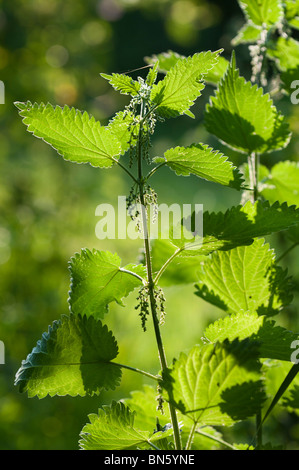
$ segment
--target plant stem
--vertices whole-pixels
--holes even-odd
[[[144,279],[136,273],[133,272],[125,269],[126,268],[119,268],[119,271],[126,273],[133,276],[134,277],[135,277],[139,280],[144,284]]]
[[[146,267],[147,271],[147,277],[151,311],[155,334],[159,355],[160,364],[163,372],[166,372],[168,368],[159,325],[154,290],[155,285],[153,279],[152,266],[150,252],[150,246],[148,234],[147,215],[144,194],[144,182],[142,172],[142,138],[144,114],[144,105],[142,101],[141,105],[139,135],[137,145],[138,180],[139,195],[140,199],[143,235],[144,243]],[[175,446],[177,450],[181,450],[181,443],[180,434],[177,417],[175,409],[171,403],[169,403],[169,407],[174,434]]]
[[[109,364],[113,365],[130,370],[141,374],[145,376],[155,380],[159,380],[160,379],[159,377],[149,373],[149,372],[144,371],[140,369],[125,365],[111,361]]]
[[[196,430],[197,422],[194,422],[189,434],[187,442],[185,448],[185,450],[190,450],[192,444],[193,438],[195,431]]]
[[[155,285],[156,284],[163,273],[167,267],[173,260],[182,250],[181,248],[180,248],[176,250],[170,258],[166,261],[157,274],[154,280]]]
[[[199,429],[198,428],[195,432],[210,439],[223,445],[233,450],[240,450],[229,443],[223,440],[222,439],[205,432]]]
[[[121,168],[131,177],[136,184],[137,182],[137,181],[133,174],[123,165],[115,158],[112,157],[112,160]]]
[[[252,203],[255,203],[258,198],[258,182],[259,176],[258,178],[259,168],[259,156],[254,152],[252,152],[248,157],[248,164],[249,172],[250,186],[252,189],[252,194],[251,199]]]
[[[260,449],[262,445],[262,422],[261,409],[256,415],[256,420],[257,438],[257,445]]]

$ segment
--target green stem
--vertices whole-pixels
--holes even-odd
[[[122,164],[115,158],[112,157],[112,160],[121,168],[132,178],[135,183],[138,183],[137,180],[131,172]]]
[[[256,415],[256,420],[257,438],[257,445],[260,449],[262,445],[262,420],[261,409]]]
[[[139,280],[144,284],[145,284],[145,282],[143,278],[136,273],[133,272],[125,269],[123,268],[119,268],[119,271],[126,273],[135,277]]]
[[[192,443],[194,434],[196,430],[197,422],[194,422],[189,434],[188,439],[186,443],[185,450],[190,450],[191,448]]]
[[[233,450],[240,450],[227,442],[223,440],[222,439],[205,432],[199,429],[198,431],[198,428],[195,432],[208,438],[215,441],[216,442],[221,444]]]
[[[145,179],[146,180],[148,180],[157,170],[166,165],[166,161],[164,162],[163,162],[158,165],[149,172]]]
[[[150,252],[150,246],[148,234],[148,230],[146,208],[144,194],[144,181],[142,173],[142,138],[144,114],[144,105],[141,103],[139,135],[138,137],[137,148],[138,178],[139,195],[141,207],[141,211],[143,234],[146,264],[148,287],[151,311],[154,329],[159,355],[160,364],[163,372],[166,372],[168,368],[159,325],[154,290],[155,285],[153,279],[152,266]],[[181,450],[181,443],[179,427],[175,408],[169,402],[169,407],[174,434],[175,446],[177,450]]]
[[[163,273],[167,267],[173,260],[182,250],[180,247],[179,249],[175,251],[171,257],[166,261],[157,274],[154,280],[155,285],[156,284]]]
[[[119,367],[124,368],[128,370],[133,371],[137,373],[139,373],[145,376],[155,380],[158,381],[160,380],[160,377],[154,375],[140,369],[129,366],[114,362],[110,361],[112,362],[108,363]]]
[[[251,199],[252,203],[255,203],[258,198],[258,183],[259,175],[258,177],[259,169],[259,156],[254,152],[252,152],[248,157],[248,164],[249,172],[250,186],[252,189],[252,194]]]

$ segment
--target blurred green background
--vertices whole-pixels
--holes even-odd
[[[29,449],[78,449],[78,435],[87,420],[88,413],[96,412],[101,404],[126,397],[145,382],[142,376],[124,370],[121,386],[114,393],[105,393],[95,398],[54,397],[40,400],[21,395],[14,385],[14,376],[20,365],[51,322],[68,312],[69,274],[67,264],[71,256],[85,247],[117,252],[125,263],[136,262],[141,243],[121,240],[98,240],[95,235],[96,218],[94,209],[101,203],[117,204],[117,195],[128,194],[130,183],[119,168],[97,170],[88,165],[77,165],[66,162],[44,143],[27,133],[14,105],[15,101],[49,102],[60,105],[66,104],[91,113],[104,124],[116,112],[128,103],[127,97],[117,94],[99,74],[128,71],[145,65],[144,57],[171,49],[185,55],[204,50],[224,48],[224,56],[229,59],[231,52],[230,42],[244,21],[236,1],[170,0],[9,0],[0,2],[0,79],[5,83],[5,104],[0,107],[0,338],[5,344],[5,365],[0,365],[0,449],[24,450]],[[195,297],[193,285],[165,289],[167,318],[162,330],[169,362],[183,350],[187,350],[199,341],[208,322],[219,317],[221,312]],[[125,300],[126,308],[112,304],[105,320],[119,342],[120,354],[118,361],[156,373],[159,368],[152,329],[142,333],[140,319],[134,309],[135,297],[133,293]],[[193,177],[179,178],[165,167],[152,181],[161,202],[202,203],[205,210],[220,211],[239,203],[241,195],[232,189],[222,188]],[[184,117],[159,125],[153,143],[153,156],[159,155],[170,146],[204,142],[222,150],[237,164],[243,163],[243,157],[222,148],[221,144],[207,134],[202,124],[204,107],[214,89],[208,85],[195,108],[196,120]],[[240,45],[237,52],[238,65],[246,77],[249,72],[249,58],[247,48]],[[283,417],[291,421],[283,438],[296,447],[299,431],[290,417]],[[271,164],[280,158],[294,158],[297,149],[293,143],[282,155],[274,155]],[[296,302],[281,322],[296,326]],[[293,106],[290,121],[294,132],[299,132],[297,108]],[[298,278],[297,258],[290,259],[290,271]],[[277,420],[278,442],[285,427]],[[289,246],[284,238],[275,238],[273,243]],[[288,113],[289,104],[282,101],[281,106]],[[137,73],[145,76],[146,70]]]

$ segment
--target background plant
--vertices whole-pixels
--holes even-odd
[[[167,280],[164,275],[164,282],[168,283],[167,282]],[[272,217],[269,217],[268,221],[273,219],[272,218]],[[260,232],[259,231],[259,235],[261,235],[264,233]],[[232,217],[231,218],[233,223],[234,218]],[[228,237],[230,237],[230,235],[228,232]],[[229,240],[231,244],[232,241],[231,240]],[[161,282],[163,278],[161,276]],[[233,242],[234,243],[236,243],[236,241],[233,241]],[[264,224],[262,222],[261,226]],[[248,232],[247,234],[244,234],[248,236]],[[278,136],[280,138],[281,136],[282,135]],[[231,248],[234,245],[232,244]],[[246,227],[247,229],[250,227]],[[271,231],[269,228],[269,232]],[[240,242],[238,239],[238,243]],[[270,227],[273,228],[273,227],[274,226]],[[262,227],[260,227],[261,230]],[[251,235],[252,237],[252,232]],[[159,252],[161,251],[160,249]],[[270,213],[269,215],[271,215]],[[238,220],[237,218],[236,220]],[[169,157],[168,158],[169,160]],[[222,227],[223,229],[223,226]],[[170,269],[170,266],[169,267]],[[169,274],[169,271],[168,272]]]

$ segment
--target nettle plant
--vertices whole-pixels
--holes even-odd
[[[134,204],[142,209],[131,214],[143,236],[144,244],[143,262],[122,266],[119,256],[107,251],[84,249],[72,257],[69,264],[70,276],[69,313],[53,323],[24,361],[16,375],[16,384],[31,397],[62,395],[80,396],[97,395],[103,390],[113,390],[120,384],[122,369],[129,369],[152,380],[152,384],[132,393],[130,397],[101,407],[97,414],[91,414],[80,435],[80,449],[162,449],[271,449],[271,443],[263,442],[262,430],[265,421],[276,404],[294,413],[299,409],[297,352],[299,335],[277,324],[274,319],[292,300],[292,277],[278,264],[286,252],[277,257],[264,237],[282,231],[291,242],[288,252],[299,244],[299,195],[299,164],[291,161],[282,161],[271,166],[271,153],[285,148],[292,137],[286,119],[275,106],[272,98],[294,92],[293,80],[299,68],[299,43],[291,36],[292,28],[299,27],[299,1],[250,0],[239,2],[247,21],[232,44],[248,43],[252,62],[252,78],[248,81],[239,74],[234,51],[229,62],[221,56],[222,50],[198,52],[188,58],[170,51],[146,59],[150,66],[144,78],[133,79],[127,74],[102,75],[118,92],[132,96],[129,105],[103,126],[86,112],[47,104],[15,103],[29,131],[49,144],[66,160],[107,169],[118,165],[132,181],[132,189],[127,199],[128,207]],[[216,184],[234,188],[240,192],[240,204],[218,213],[203,212],[201,237],[182,219],[180,227],[173,226],[167,238],[148,238],[148,213],[157,203],[157,195],[152,185],[152,176],[166,165],[179,176],[195,175]],[[166,320],[164,284],[194,283],[196,295],[225,313],[199,334],[202,342],[168,364],[160,326]],[[120,303],[132,290],[136,291],[136,308],[141,318],[140,334],[148,334],[146,322],[152,321],[160,367],[156,375],[127,364],[117,363],[118,344],[103,319],[109,324],[108,307],[114,301]],[[161,156],[153,158],[151,151],[151,136],[169,119],[185,115],[195,118],[190,109],[199,97],[207,82],[216,87],[205,110],[204,123],[208,132],[243,156],[242,167],[235,167],[225,155],[203,143],[194,143],[169,149]],[[220,428],[254,418],[257,430],[248,444],[225,441]],[[149,173],[144,170],[147,163],[153,165]]]

